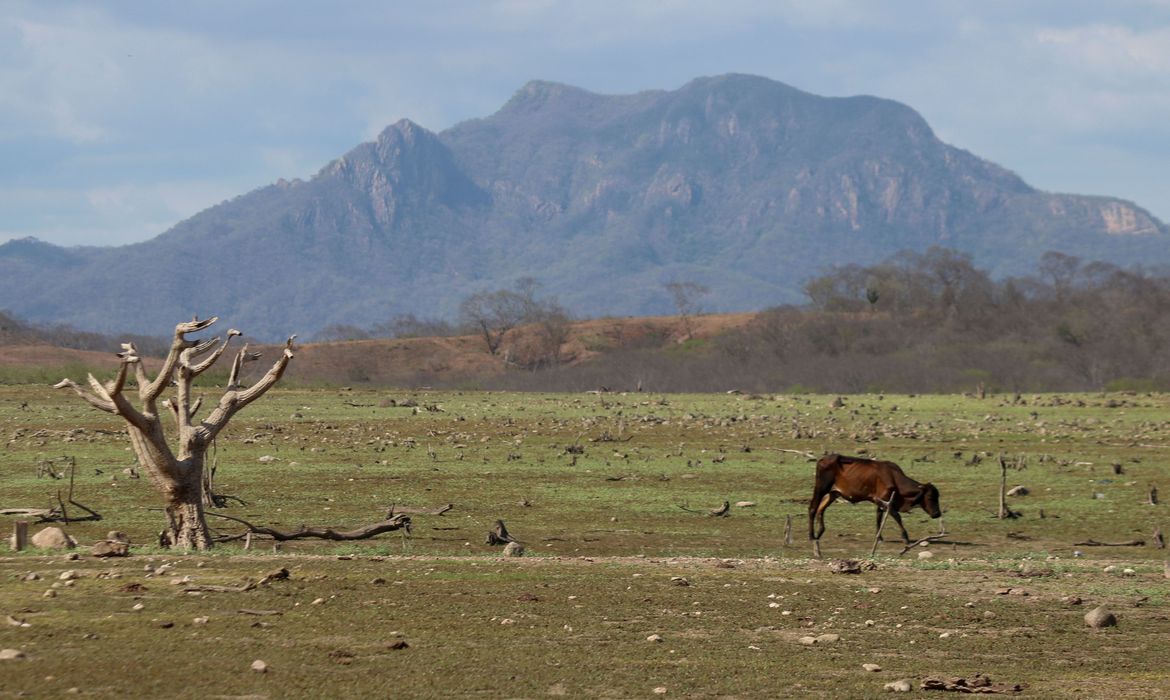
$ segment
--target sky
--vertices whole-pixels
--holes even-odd
[[[309,178],[328,162],[404,117],[435,131],[497,111],[529,79],[558,81],[608,95],[679,87],[696,77],[736,72],[761,75],[822,96],[874,95],[904,102],[922,114],[942,140],[1011,169],[1040,190],[1128,198],[1170,223],[1170,0],[566,0],[394,1],[211,0],[149,3],[4,0],[0,5],[0,241],[30,236],[59,245],[120,245],[146,240],[205,208],[283,178]]]

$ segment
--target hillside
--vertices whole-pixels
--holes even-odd
[[[610,96],[548,82],[529,82],[495,114],[434,133],[405,119],[324,167],[309,181],[280,181],[201,212],[148,242],[115,248],[60,248],[27,238],[0,246],[0,306],[28,319],[108,332],[163,333],[180,318],[214,313],[255,337],[274,340],[294,332],[306,337],[332,323],[367,325],[400,314],[453,317],[461,300],[476,291],[506,287],[520,276],[534,276],[571,311],[584,316],[661,314],[673,311],[664,282],[693,280],[711,288],[704,307],[719,310],[751,310],[800,300],[802,282],[832,263],[872,263],[900,250],[941,245],[973,253],[978,263],[1000,275],[1028,270],[1047,249],[1120,264],[1170,262],[1170,230],[1139,207],[1122,199],[1041,193],[1007,170],[939,141],[921,116],[905,105],[873,97],[824,98],[764,78],[730,75],[695,80],[677,90]]]

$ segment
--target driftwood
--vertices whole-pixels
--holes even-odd
[[[284,541],[315,538],[336,541],[347,541],[367,539],[383,533],[403,529],[409,534],[411,521],[409,515],[399,514],[382,521],[351,530],[339,530],[329,527],[308,527],[303,525],[295,531],[287,532],[264,526],[259,526],[242,519],[217,513],[206,513],[212,516],[234,521],[245,525],[250,533],[265,535],[277,541]]]
[[[729,515],[730,507],[730,502],[725,500],[719,508],[703,511],[691,509],[686,503],[682,504],[675,504],[681,509],[688,512],[705,515],[709,517],[725,517]]]
[[[440,516],[454,508],[454,504],[448,503],[441,506],[434,508],[403,506],[392,504],[387,513],[386,518],[389,519],[399,514],[416,515],[425,515]]]
[[[485,543],[492,546],[505,545],[512,542],[518,542],[515,538],[511,536],[502,520],[496,520],[492,530],[488,532]]]
[[[977,674],[970,679],[959,677],[946,678],[930,677],[925,678],[920,685],[922,690],[938,690],[972,694],[992,694],[1021,692],[1025,686],[1018,684],[994,683],[986,675]]]
[[[64,523],[98,521],[102,520],[102,515],[73,499],[75,463],[74,459],[69,457],[69,486],[66,498],[63,499],[59,489],[57,493],[57,506],[48,508],[10,508],[0,509],[0,515],[11,515],[37,518],[36,523],[42,523],[59,522]],[[66,502],[86,512],[87,515],[76,517],[70,517],[67,510]]]
[[[285,567],[268,574],[258,581],[249,580],[239,586],[205,585],[195,585],[183,587],[182,591],[187,593],[202,592],[246,592],[275,581],[289,580],[289,572]]]
[[[1073,546],[1109,546],[1113,547],[1132,546],[1145,546],[1145,540],[1133,540],[1117,543],[1100,542],[1093,539],[1090,539],[1085,541],[1074,543]]]
[[[912,543],[908,544],[899,552],[897,556],[901,556],[907,552],[925,542],[931,542],[940,540],[948,535],[945,534],[938,534],[932,535],[920,539]]]

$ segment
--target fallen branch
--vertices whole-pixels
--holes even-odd
[[[509,534],[503,521],[501,520],[496,520],[493,528],[488,534],[485,543],[489,545],[505,545],[512,542],[517,542],[517,540]]]
[[[680,504],[676,504],[679,508],[687,512],[704,515],[711,517],[724,517],[728,515],[730,508],[730,502],[725,500],[719,508],[703,511],[691,509],[686,503]]]
[[[1101,542],[1091,539],[1085,541],[1074,543],[1073,546],[1108,546],[1112,547],[1135,546],[1145,546],[1145,540],[1133,540],[1117,543]]]
[[[387,519],[393,518],[397,514],[440,516],[454,508],[453,503],[448,503],[441,506],[434,508],[403,506],[392,504],[387,513]]]
[[[264,526],[259,526],[242,519],[217,513],[208,512],[207,515],[226,519],[241,523],[247,527],[249,532],[268,536],[277,541],[284,541],[313,538],[337,541],[347,541],[367,539],[383,533],[403,529],[408,533],[410,532],[410,516],[402,514],[395,515],[383,521],[352,530],[341,531],[328,527],[307,527],[302,525],[298,530],[287,532]]]
[[[994,683],[985,674],[977,674],[970,679],[959,677],[948,678],[928,677],[921,682],[921,690],[940,690],[971,694],[987,694],[1014,693],[1022,691],[1024,686],[1019,684]]]
[[[0,510],[0,515],[18,516],[25,517],[44,517],[55,513],[55,509],[31,508],[4,508]]]
[[[901,556],[915,547],[921,545],[922,543],[939,541],[948,535],[944,534],[937,534],[925,537],[905,546],[898,554],[897,556]]]

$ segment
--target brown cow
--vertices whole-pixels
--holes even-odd
[[[809,505],[809,537],[816,545],[824,531],[824,510],[840,496],[852,503],[871,501],[877,505],[877,526],[880,532],[883,512],[887,509],[900,528],[903,541],[909,545],[910,540],[899,514],[920,506],[933,518],[941,517],[938,489],[930,483],[920,483],[907,477],[897,463],[830,454],[821,458],[816,465],[814,493]]]

